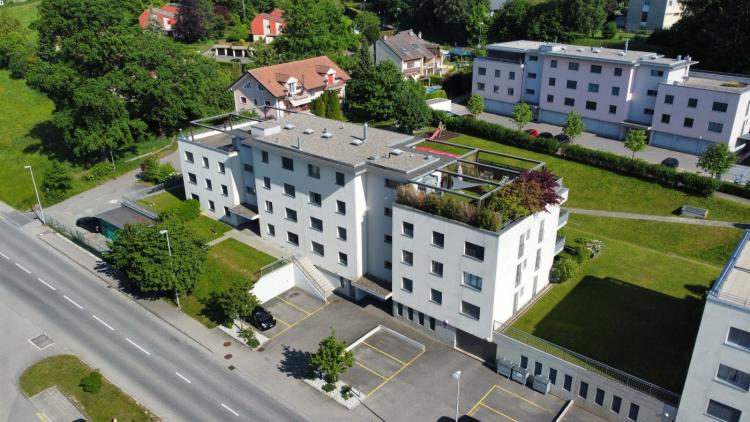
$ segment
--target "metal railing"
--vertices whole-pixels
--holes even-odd
[[[555,247],[554,252],[555,255],[559,254],[564,249],[565,245],[566,238],[562,236],[558,235],[556,239]]]
[[[750,297],[743,297],[730,294],[718,291],[709,291],[709,297],[719,300],[725,301],[739,306],[746,307],[750,307]]]
[[[568,209],[564,209],[560,211],[558,222],[558,229],[568,223],[570,213]]]
[[[108,251],[108,248],[104,245],[93,243],[85,237],[84,233],[77,229],[71,228],[60,222],[50,215],[46,215],[45,218],[47,226],[97,256],[101,258],[104,253]]]
[[[295,257],[291,255],[291,260],[295,265],[303,274],[310,282],[313,287],[320,296],[325,299],[326,295],[322,287],[318,283],[317,278],[311,274],[305,269],[303,264]]]
[[[592,372],[618,382],[634,390],[667,403],[676,407],[680,399],[680,395],[659,386],[609,366],[605,364],[560,346],[508,325],[496,321],[494,333],[518,341],[536,349]]]
[[[262,267],[258,270],[257,270],[255,274],[257,279],[259,279],[264,276],[290,263],[291,262],[289,257],[282,257],[275,261]]]
[[[177,174],[172,178],[162,183],[133,192],[128,194],[123,197],[133,202],[138,200],[151,195],[155,193],[167,190],[177,186],[183,185],[184,182],[181,174]]]
[[[158,220],[159,217],[157,213],[152,210],[129,199],[123,198],[121,202],[121,205],[147,217],[153,220]]]

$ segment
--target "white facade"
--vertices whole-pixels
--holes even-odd
[[[683,8],[679,0],[630,0],[626,20],[626,29],[633,32],[641,30],[651,30],[668,29],[673,25],[681,18]]]

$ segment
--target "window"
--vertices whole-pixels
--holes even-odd
[[[596,65],[592,64],[590,67],[590,72],[596,74],[601,74],[602,70],[602,66],[600,65]]]
[[[286,219],[287,219],[294,222],[297,222],[297,213],[296,211],[289,208],[287,208],[285,209],[285,213]]]
[[[672,95],[665,95],[664,99],[664,103],[667,104],[673,104],[674,100],[674,96]]]
[[[215,206],[214,201],[210,200],[208,202],[208,207],[211,212],[215,211]]]
[[[534,61],[534,62],[538,61],[538,56],[532,55],[531,55],[528,57],[529,61]]]
[[[413,320],[413,309],[409,307],[407,308],[408,318],[410,321]]]
[[[548,80],[548,85],[551,86],[555,86],[556,82],[556,78],[550,77]]]
[[[186,151],[185,152],[185,158],[188,163],[194,163],[194,156],[192,152]]]
[[[571,89],[576,89],[577,87],[577,81],[571,80],[567,80],[566,83],[566,88]]]
[[[257,85],[257,90],[260,91],[264,91],[264,90],[263,86],[259,83]]]
[[[501,75],[501,71],[499,69],[495,69],[497,70],[494,70],[494,76],[495,78],[499,78]]]
[[[588,383],[584,382],[585,381],[580,381],[578,395],[581,397],[585,399],[587,397],[588,391],[588,387],[589,387]]]
[[[484,67],[478,67],[478,75],[486,75],[486,68]]]
[[[528,79],[535,79],[537,78],[537,74],[533,72],[527,72],[527,75]]]
[[[664,72],[663,70],[659,70],[653,69],[650,71],[650,75],[656,77],[662,77],[664,76]]]
[[[202,157],[202,164],[204,168],[209,168],[209,161],[207,157]]]
[[[393,243],[392,242],[392,236],[387,234],[385,234],[384,237],[384,243],[389,244]]]
[[[413,292],[413,282],[410,278],[403,277],[402,280],[401,285],[401,289],[410,293]]]
[[[430,330],[435,331],[435,322],[436,322],[434,317],[429,317],[429,326]]]
[[[224,215],[228,217],[231,216],[231,213],[228,207],[226,206],[224,206]]]
[[[570,392],[572,388],[572,378],[571,376],[566,374],[565,376],[564,374],[564,380],[563,389]]]
[[[515,80],[515,72],[511,71],[510,73],[509,71],[509,80]]]
[[[317,255],[324,256],[324,246],[321,244],[317,242],[312,241],[311,244],[311,252]]]
[[[474,244],[470,242],[465,242],[464,255],[472,257],[482,261],[484,260],[484,247]]]
[[[540,375],[542,372],[543,367],[541,362],[536,361],[535,364],[534,371],[533,375]]]
[[[315,192],[310,191],[312,192],[309,192],[309,203],[317,206],[321,206],[322,202],[322,199],[320,194]]]
[[[618,67],[615,67],[614,70],[614,76],[618,77],[621,76],[622,76],[622,68]]]
[[[498,92],[499,94],[500,88],[498,85],[493,85],[493,93],[497,94]]]
[[[621,398],[615,395],[614,395],[612,399],[611,408],[612,412],[619,413],[621,408],[622,400]]]
[[[264,163],[268,163],[269,159],[269,156],[267,151],[261,151],[261,161]]]
[[[388,207],[384,207],[384,215],[387,217],[391,217],[392,215],[392,208]]]
[[[568,69],[572,71],[578,71],[579,69],[579,63],[575,62],[569,62],[568,65]]]
[[[320,167],[316,166],[317,165],[308,164],[307,166],[308,172],[308,176],[313,178],[320,179]]]
[[[477,306],[462,300],[461,305],[461,313],[464,315],[476,320],[479,320],[480,316],[480,308]]]
[[[713,102],[712,109],[712,111],[722,112],[726,112],[728,108],[728,104],[727,103],[719,102]]]
[[[727,337],[726,342],[732,345],[738,346],[742,348],[750,350],[750,332],[745,331],[734,327],[730,327]]]
[[[200,201],[200,199],[199,195],[198,195],[194,193],[191,194],[191,199],[198,201]]]
[[[444,246],[444,234],[439,232],[433,231],[432,234],[432,245],[441,248],[445,247]]]
[[[344,173],[338,172],[337,171],[335,176],[336,184],[340,186],[344,186],[345,184],[345,178]]]
[[[319,219],[314,217],[310,217],[310,227],[314,230],[322,232],[323,230],[323,224],[322,220]]]
[[[387,178],[386,178],[384,183],[386,183],[384,185],[386,188],[395,189],[400,185],[400,183],[391,179]]]
[[[644,108],[643,113],[646,115],[652,115],[654,114],[654,110],[650,108]]]
[[[338,228],[337,226],[337,238],[340,240],[346,241],[347,239],[347,229],[339,226]]]
[[[550,61],[550,67],[553,68],[557,68],[557,63],[558,63],[556,59],[554,59]]]
[[[221,187],[221,194],[224,196],[228,196],[228,188],[227,186],[222,184]]]
[[[688,102],[687,107],[692,108],[696,108],[698,104],[698,99],[694,98],[689,98]]]
[[[418,323],[423,326],[424,324],[424,314],[421,312],[419,312],[418,315]]]
[[[266,200],[265,203],[265,211],[271,214],[273,213],[273,203],[270,201]]]
[[[430,294],[430,301],[437,304],[442,304],[442,292],[435,289],[431,289]]]
[[[637,421],[639,411],[639,407],[638,405],[634,403],[630,403],[630,406],[628,414],[628,418],[634,421]]]
[[[564,105],[567,106],[573,107],[575,105],[575,101],[573,98],[567,97],[564,100]]]
[[[647,96],[653,96],[653,97],[657,96],[657,90],[650,89],[648,90],[647,91]]]
[[[392,265],[391,261],[385,260],[384,263],[384,267],[386,270],[390,270],[392,269]]]
[[[550,94],[548,94],[546,99],[548,103],[553,103],[554,101],[554,96]]]
[[[344,266],[347,266],[348,264],[348,258],[347,254],[340,252],[338,254],[338,263]]]
[[[476,275],[467,272],[463,272],[463,285],[470,287],[477,290],[481,291],[482,287],[482,278]]]
[[[243,96],[241,96],[240,99],[242,104],[247,104],[247,98]]]
[[[507,95],[509,96],[513,96],[514,94],[514,89],[512,88],[507,88]]]
[[[551,383],[554,385],[556,384],[557,372],[557,370],[553,368],[549,368],[549,372],[548,377]]]
[[[433,260],[431,264],[431,273],[434,275],[441,277],[443,276],[443,264],[437,261]]]
[[[641,13],[641,26],[644,27],[645,27],[645,25],[648,20],[648,13],[649,12],[645,11]]]
[[[706,412],[707,414],[716,418],[723,421],[730,422],[739,422],[741,414],[741,411],[728,406],[714,400],[710,400]]]
[[[537,250],[535,262],[535,271],[537,271],[540,269],[541,261],[541,252],[542,252],[541,248]]]
[[[605,394],[604,390],[598,388],[596,389],[595,398],[595,403],[600,406],[603,406]]]
[[[709,122],[708,127],[708,131],[712,132],[721,133],[723,130],[723,124],[721,123],[713,122]]]
[[[526,89],[526,91],[525,91],[527,95],[535,95],[535,90],[533,89]]]
[[[296,195],[296,190],[294,186],[290,184],[284,183],[284,194],[291,197],[295,197]]]
[[[522,263],[518,263],[517,266],[515,276],[515,282],[514,287],[518,287],[520,285],[522,276]]]
[[[293,171],[294,169],[294,163],[292,159],[287,157],[281,157],[282,163],[282,167],[283,169]]]
[[[671,115],[667,114],[662,114],[661,117],[661,122],[667,124],[669,124],[671,119]]]
[[[197,179],[196,175],[192,173],[188,173],[188,175],[189,183],[194,185],[197,184]]]
[[[254,172],[254,168],[253,165],[248,164],[244,164],[244,170],[248,172],[252,173]]]
[[[405,236],[412,238],[414,233],[414,227],[412,223],[407,222],[403,222],[402,225],[402,234]]]
[[[518,256],[516,257],[520,258],[522,257],[524,253],[525,243],[525,235],[523,234],[520,235],[518,250]]]
[[[591,101],[586,101],[585,109],[595,111],[597,107],[597,102]]]
[[[413,265],[413,253],[409,251],[405,250],[402,250],[402,263],[406,264],[407,265]]]
[[[692,128],[694,123],[694,119],[692,118],[686,118],[688,117],[684,118],[683,126],[687,128]]]
[[[271,189],[271,181],[269,177],[263,177],[263,185],[265,189]]]
[[[527,357],[522,355],[521,358],[520,366],[525,369],[529,368],[528,367],[528,359]]]
[[[612,86],[614,87],[611,87],[611,95],[614,96],[619,96],[620,92],[620,87],[616,86]]]
[[[292,244],[296,246],[299,246],[299,239],[297,235],[297,234],[291,232],[287,232],[287,241]]]
[[[485,89],[485,83],[478,82],[477,85],[477,90],[480,91],[484,91]]]
[[[720,363],[716,377],[717,378],[734,386],[745,391],[749,391],[750,387],[750,374],[744,372],[730,367]]]
[[[205,179],[205,187],[207,190],[212,191],[212,181],[209,179]]]
[[[337,200],[336,203],[336,212],[339,214],[345,215],[346,213],[346,205],[343,201]]]
[[[397,303],[397,312],[399,316],[402,316],[403,314],[403,305],[401,303]]]
[[[609,105],[609,113],[612,114],[616,114],[617,112],[617,106],[615,105]]]
[[[275,226],[271,225],[272,224],[267,224],[266,231],[267,234],[271,236],[275,236]]]

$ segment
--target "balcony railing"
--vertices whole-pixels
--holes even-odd
[[[567,223],[569,218],[570,212],[566,209],[562,209],[560,212],[559,216],[558,225],[558,230],[565,226]]]
[[[565,241],[566,241],[565,237],[561,236],[558,235],[557,238],[555,246],[554,255],[557,255],[563,251],[565,245]]]
[[[561,197],[560,204],[560,205],[564,204],[567,200],[568,199],[569,189],[563,186],[563,178],[559,178],[557,181],[557,185],[556,194]]]

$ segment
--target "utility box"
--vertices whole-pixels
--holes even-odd
[[[529,374],[528,369],[518,366],[514,366],[512,370],[512,374],[511,379],[523,385],[526,385],[528,378]]]
[[[497,361],[497,373],[507,378],[510,378],[512,374],[513,368],[516,366],[514,362],[506,358],[502,358]]]
[[[542,375],[535,375],[533,378],[533,382],[532,386],[533,390],[534,390],[545,395],[549,393],[551,384],[550,380],[546,377]]]

